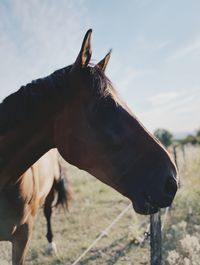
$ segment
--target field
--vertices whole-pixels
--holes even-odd
[[[36,221],[33,238],[27,260],[27,264],[34,265],[52,265],[61,264],[70,265],[97,237],[129,203],[129,201],[113,190],[86,173],[75,168],[67,165],[67,173],[70,177],[74,193],[74,199],[71,204],[69,212],[64,213],[62,209],[54,210],[53,219],[54,241],[56,242],[58,250],[58,256],[46,256],[44,251],[47,244],[46,237],[46,223],[41,210]],[[178,155],[180,174],[180,183],[181,187],[171,208],[168,213],[163,231],[163,255],[166,265],[199,265],[200,247],[200,243],[199,239],[200,229],[199,203],[200,197],[200,148],[191,147],[187,147],[185,161],[182,153],[180,149]],[[81,261],[79,265],[110,265],[114,264],[119,265],[145,265],[149,264],[149,243],[147,239],[141,247],[138,243],[143,239],[149,222],[149,217],[139,216],[131,209],[126,213],[120,220],[98,243]],[[10,264],[11,248],[10,244],[2,242],[0,245],[0,265]]]

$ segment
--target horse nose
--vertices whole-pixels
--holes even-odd
[[[177,183],[176,179],[172,176],[169,176],[166,181],[164,187],[164,195],[169,198],[173,199],[177,191],[178,186]]]

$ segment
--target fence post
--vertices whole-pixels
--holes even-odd
[[[162,265],[162,243],[161,224],[161,214],[159,210],[158,213],[157,213],[150,215],[150,238],[151,256],[151,265]]]
[[[186,158],[185,149],[185,145],[183,144],[181,144],[181,151],[182,149],[183,158],[184,162],[186,162]]]
[[[178,163],[177,156],[177,152],[176,151],[177,145],[174,145],[173,148],[174,161],[178,169]]]

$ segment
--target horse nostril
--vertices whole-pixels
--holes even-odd
[[[164,192],[168,195],[174,196],[177,190],[177,184],[176,180],[172,177],[168,177],[168,178],[165,184],[164,188]]]

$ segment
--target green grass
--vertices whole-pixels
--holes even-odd
[[[44,255],[44,250],[47,243],[45,236],[46,232],[46,224],[41,210],[35,224],[34,233],[29,253],[27,259],[27,264],[34,265],[53,265],[60,264],[70,265],[93,241],[113,220],[129,203],[127,199],[86,173],[73,167],[69,167],[67,171],[70,177],[75,195],[69,213],[64,213],[61,208],[54,211],[52,221],[54,233],[54,241],[56,242],[58,250],[58,257],[49,257]],[[131,208],[122,218],[109,232],[107,236],[103,237],[93,249],[81,260],[80,265],[110,265],[114,264],[119,265],[140,265],[149,264],[149,242],[146,242],[143,247],[138,248],[137,242],[142,238],[149,221],[149,217],[141,216],[136,214]],[[177,244],[176,240],[180,239],[183,232],[180,223],[183,219],[187,224],[185,233],[194,234],[198,232],[200,221],[199,212],[200,188],[200,149],[193,149],[189,148],[187,152],[186,164],[183,160],[181,152],[179,156],[181,183],[181,188],[178,193],[168,216],[163,234],[163,240],[164,256],[166,260],[168,251],[175,249]],[[1,243],[0,260],[10,260],[10,245],[6,243]]]

